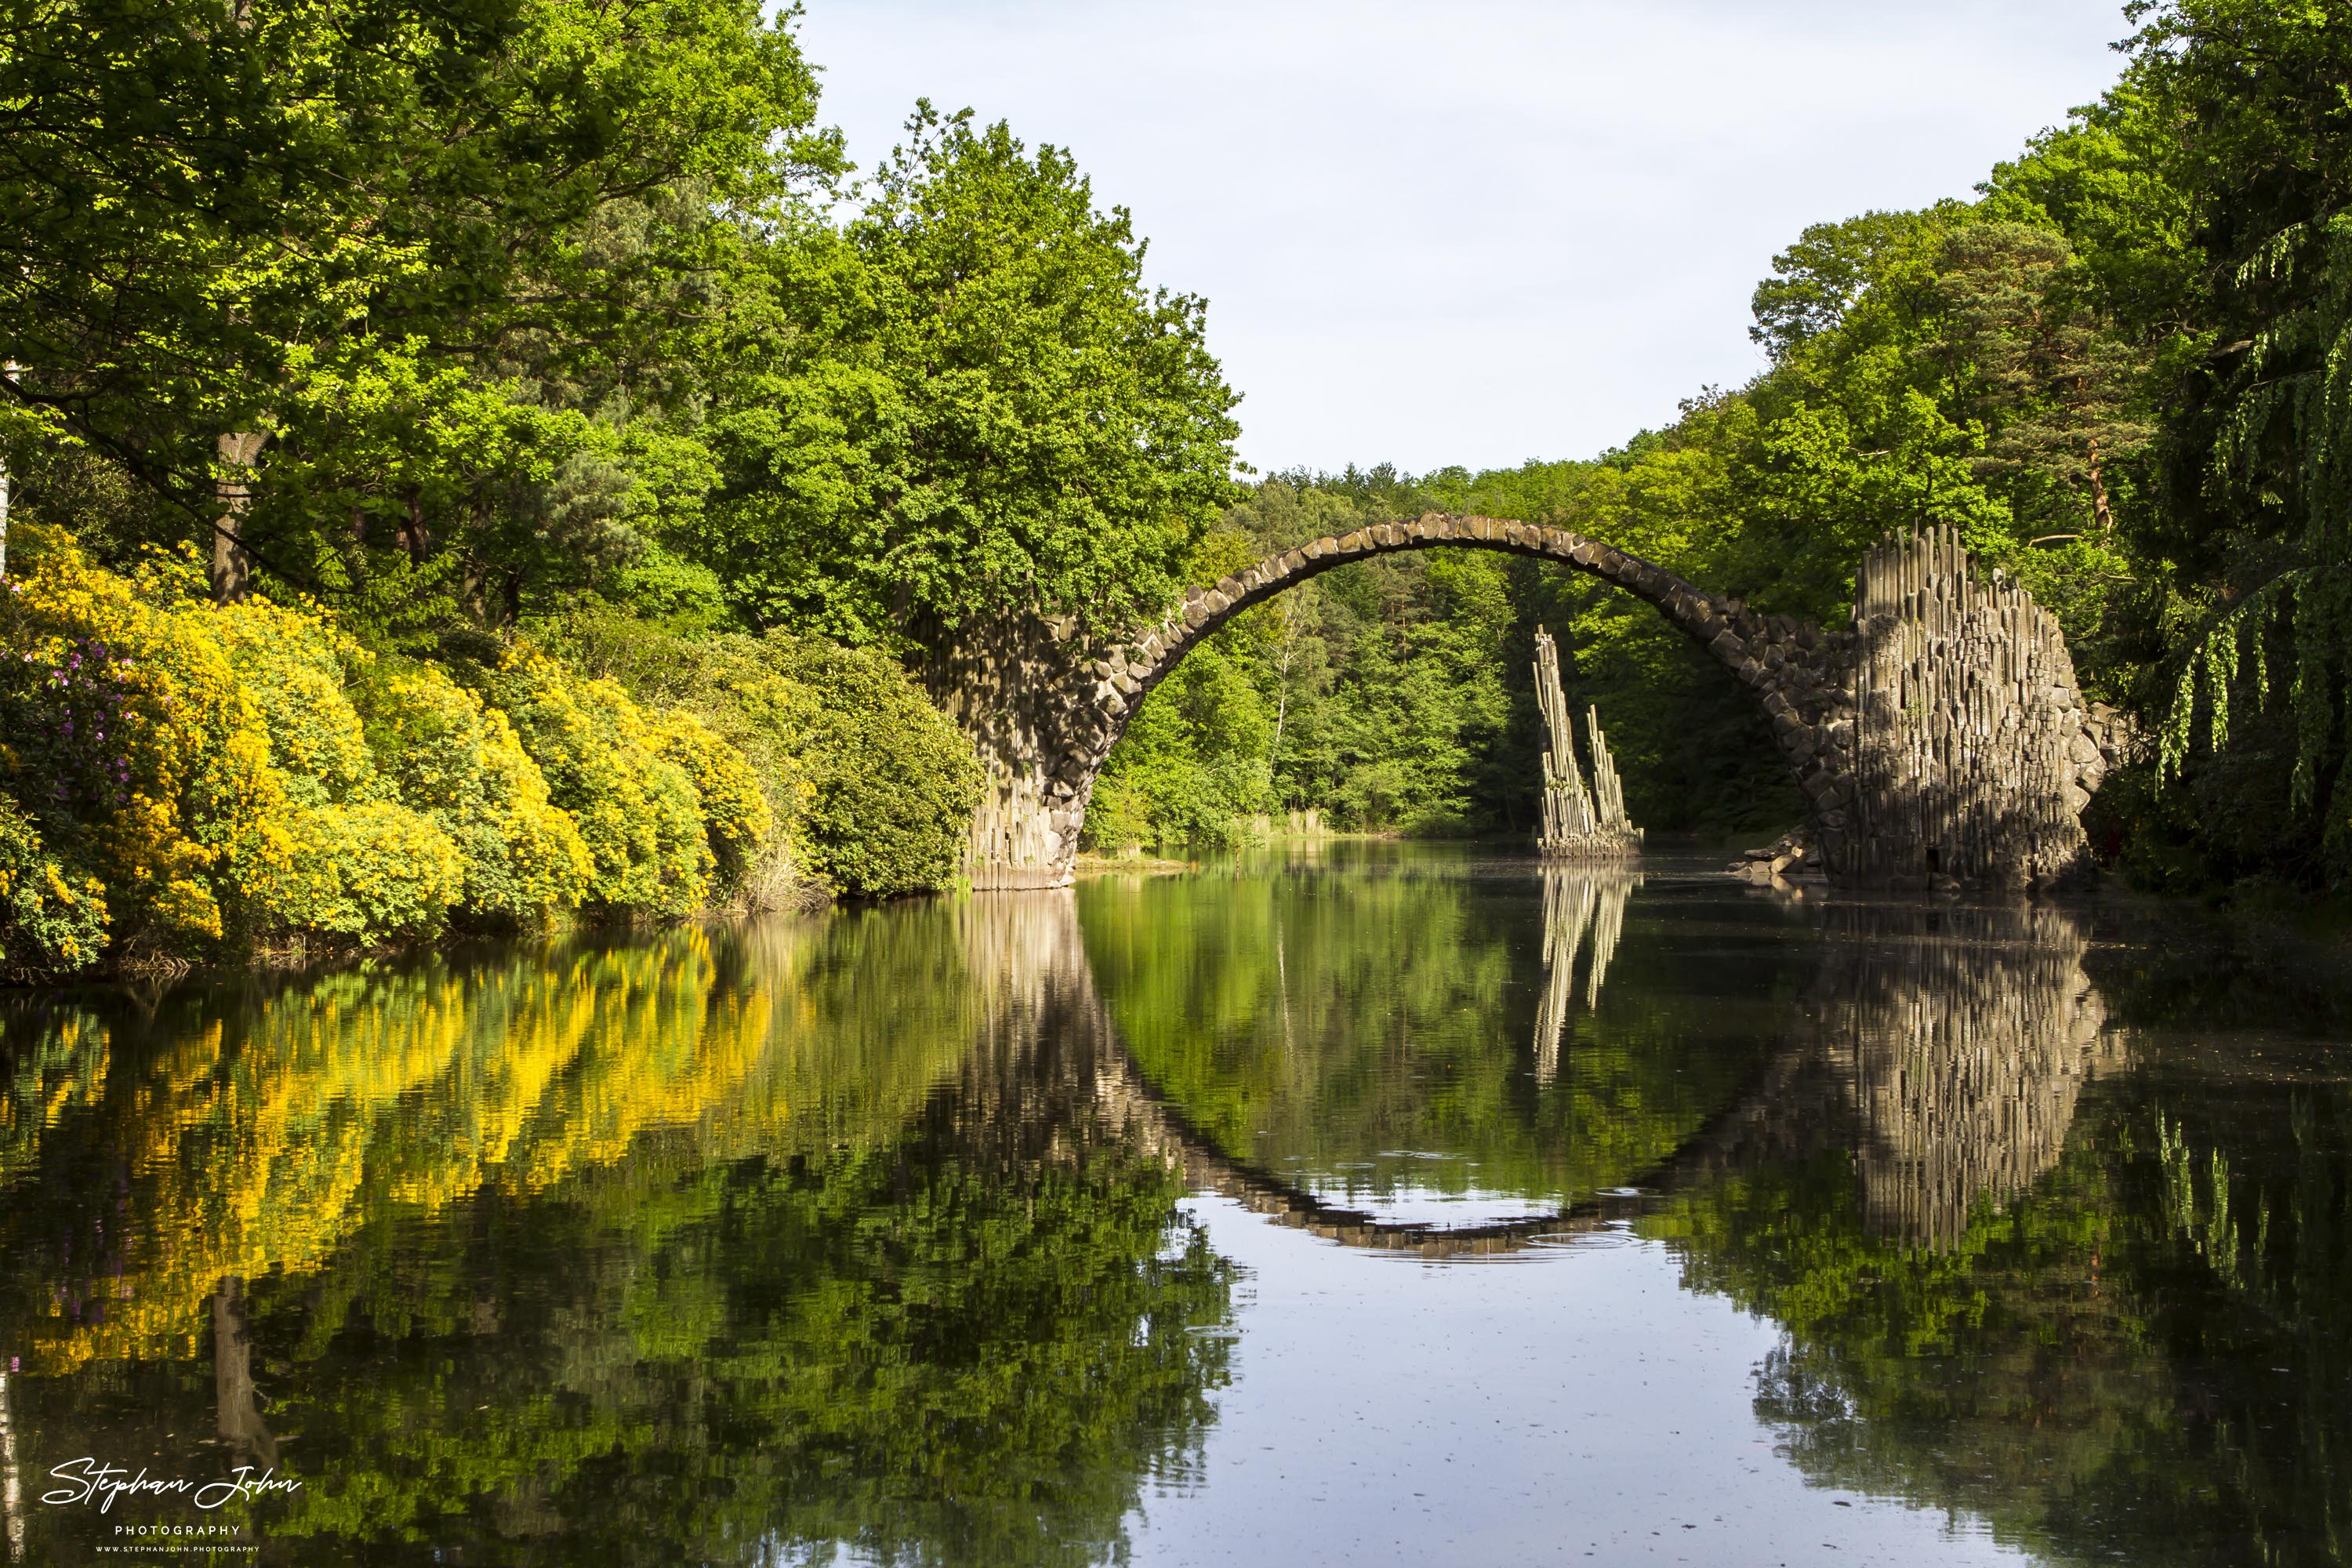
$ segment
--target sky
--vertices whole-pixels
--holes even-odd
[[[1241,457],[1262,472],[1391,463],[1411,473],[1591,456],[1674,419],[1678,403],[1708,386],[1744,384],[1764,363],[1747,335],[1752,288],[1806,224],[1969,195],[1992,166],[2111,83],[2122,63],[2110,46],[2128,32],[2116,0],[1191,0],[1181,6],[1116,0],[804,0],[802,45],[824,73],[823,120],[842,129],[862,169],[887,155],[919,96],[1072,151],[1102,206],[1126,205],[1150,245],[1146,281],[1207,298],[1210,345],[1240,393]]]

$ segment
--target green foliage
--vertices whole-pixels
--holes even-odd
[[[761,652],[775,672],[814,697],[798,745],[810,787],[801,827],[813,870],[842,891],[865,898],[947,887],[960,873],[983,780],[970,741],[933,706],[895,662],[874,651],[843,647],[822,639],[772,634]]]
[[[2340,95],[2352,40],[2327,9],[2250,0],[2169,0],[2140,8],[2125,77],[2100,102],[1995,174],[1987,206],[2063,231],[2095,287],[2087,296],[2143,346],[2162,419],[2153,500],[2126,536],[2138,591],[2115,619],[2116,686],[2134,698],[2158,731],[2155,778],[2184,784],[2137,791],[2126,818],[2146,865],[2169,864],[2189,877],[2283,876],[2309,884],[2352,875],[2352,812],[2337,794],[2348,731],[2337,709],[2352,645],[2346,539],[2352,536],[2352,411],[2345,368],[2352,316],[2352,134]],[[2284,720],[2263,712],[2273,691],[2286,699]]]
[[[981,786],[971,744],[891,659],[876,651],[845,648],[819,637],[666,632],[604,606],[584,611],[548,628],[548,636],[580,667],[607,674],[644,703],[665,707],[676,721],[701,731],[719,762],[740,757],[742,771],[716,795],[750,815],[756,791],[775,826],[751,851],[720,849],[722,868],[731,854],[749,854],[740,890],[754,908],[804,902],[812,882],[864,898],[946,889],[959,876]]]
[[[744,221],[779,199],[794,173],[838,164],[833,139],[809,134],[816,84],[787,32],[738,0],[664,0],[616,9],[551,1],[349,8],[301,0],[234,8],[170,0],[142,8],[75,3],[16,16],[0,56],[2,242],[14,260],[0,299],[0,330],[10,342],[9,426],[19,442],[68,440],[101,454],[161,506],[142,520],[149,537],[192,537],[209,552],[215,521],[237,532],[280,583],[325,585],[398,623],[458,611],[485,578],[570,580],[626,551],[694,463],[660,427],[695,392],[688,349]]]

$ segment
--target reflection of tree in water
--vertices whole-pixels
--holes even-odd
[[[1548,1086],[1557,1075],[1561,1037],[1575,998],[1576,959],[1591,936],[1582,1005],[1588,1011],[1597,1008],[1608,968],[1622,935],[1628,900],[1642,882],[1638,874],[1616,867],[1595,865],[1569,868],[1547,867],[1542,872],[1544,906],[1546,983],[1536,1029],[1536,1071],[1538,1082]]]
[[[1600,1009],[1568,1016],[1553,1075],[1538,1079],[1538,1017],[1546,1008],[1539,880],[1438,874],[1171,879],[1143,887],[1107,879],[1077,889],[1087,950],[1104,999],[1144,1079],[1215,1152],[1312,1184],[1339,1207],[1385,1213],[1400,1196],[1498,1195],[1528,1212],[1582,1202],[1630,1184],[1693,1136],[1757,1070],[1801,953],[1765,931],[1735,935],[1722,961],[1693,973],[1631,896],[1612,912],[1596,898],[1568,983],[1591,993],[1595,924],[1633,921],[1607,956]]]
[[[111,1061],[79,1076],[11,1020],[11,1059],[44,1061],[6,1133],[10,1202],[0,1215],[0,1363],[34,1349],[43,1375],[8,1380],[12,1431],[39,1454],[94,1443],[208,1472],[278,1446],[307,1485],[269,1521],[270,1551],[304,1562],[406,1560],[455,1545],[471,1561],[824,1560],[838,1542],[890,1562],[1087,1562],[1112,1555],[1144,1479],[1192,1464],[1226,1355],[1227,1270],[1174,1215],[1181,1177],[1130,1147],[1097,1110],[1089,1045],[1055,966],[1067,920],[1038,925],[1014,899],[542,954],[475,969],[436,963],[234,998],[168,1002],[152,1041],[133,1018],[75,1022]],[[73,1510],[44,1510],[36,1535],[77,1529]]]

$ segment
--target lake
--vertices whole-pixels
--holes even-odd
[[[310,973],[0,999],[0,1513],[7,1563],[77,1563],[123,1553],[278,1563],[2340,1563],[2352,1548],[2352,980],[2200,912],[2108,903],[2012,905],[1773,893],[1665,852],[1629,867],[1560,871],[1463,848],[1341,842],[1260,852],[1196,872],[656,932],[484,944]]]

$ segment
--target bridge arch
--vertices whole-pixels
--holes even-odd
[[[1141,702],[1193,647],[1236,616],[1324,573],[1373,556],[1436,548],[1477,548],[1558,562],[1622,588],[1652,605],[1753,692],[1806,800],[1811,831],[1833,878],[1893,885],[2032,885],[2073,868],[2085,846],[2077,814],[2104,772],[2114,736],[2091,731],[2056,624],[2014,584],[1981,581],[1950,530],[1885,543],[1862,564],[1852,626],[1833,630],[1714,595],[1640,557],[1569,530],[1466,514],[1430,512],[1410,521],[1372,524],[1283,551],[1212,585],[1189,590],[1179,611],[1132,639],[1090,642],[1069,621],[1008,629],[971,642],[931,670],[932,689],[972,737],[989,773],[989,790],[974,823],[969,863],[975,889],[1055,887],[1069,881],[1096,776]]]
[[[1143,696],[1172,669],[1189,650],[1235,616],[1329,570],[1373,556],[1443,547],[1481,549],[1555,561],[1623,588],[1654,607],[1744,682],[1769,692],[1783,684],[1772,672],[1787,662],[1790,645],[1802,643],[1805,624],[1781,616],[1769,623],[1738,602],[1706,594],[1679,576],[1633,554],[1568,530],[1462,514],[1431,512],[1408,521],[1370,525],[1282,552],[1211,586],[1191,590],[1176,616],[1135,645],[1124,671],[1134,689],[1121,682],[1117,649],[1096,693],[1108,709],[1119,698],[1126,706],[1115,709],[1114,740]],[[1776,643],[1783,645],[1781,662],[1768,667],[1762,655]],[[1811,628],[1815,645],[1823,640],[1818,628]]]

